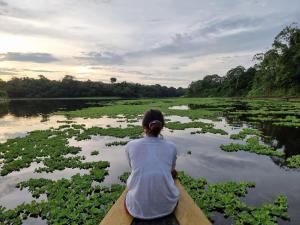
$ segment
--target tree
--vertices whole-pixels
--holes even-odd
[[[168,87],[157,85],[146,85],[124,82],[113,84],[100,82],[84,81],[79,81],[70,75],[65,76],[61,81],[50,80],[40,74],[39,79],[34,79],[26,77],[24,78],[14,78],[6,82],[0,82],[0,90],[7,90],[9,97],[20,98],[29,98],[36,97],[34,98],[55,97],[94,97],[107,96],[132,97],[174,97],[183,95],[182,89],[177,89],[172,87]]]
[[[111,76],[110,80],[112,84],[115,83],[116,83],[117,79],[118,78],[112,77]]]

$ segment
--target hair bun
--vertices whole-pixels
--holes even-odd
[[[161,129],[162,127],[162,122],[158,120],[153,120],[155,121],[151,121],[149,124],[149,129],[152,130],[157,128]]]

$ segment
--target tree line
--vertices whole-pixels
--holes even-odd
[[[255,65],[247,69],[242,66],[238,66],[228,71],[225,76],[222,77],[216,74],[206,76],[201,80],[195,81],[190,84],[187,91],[188,96],[207,97],[223,97],[246,96],[300,96],[300,28],[295,24],[292,25],[285,27],[275,38],[271,49],[263,53],[256,54],[252,59],[256,61]]]
[[[44,75],[39,75],[39,79],[35,79],[26,77],[22,78],[13,77],[12,79],[6,82],[0,80],[0,97],[6,95],[10,98],[40,98],[81,97],[113,97],[111,96],[133,98],[140,97],[177,97],[183,95],[185,90],[182,88],[178,88],[162,86],[158,84],[154,85],[144,85],[136,83],[120,82],[116,84],[116,78],[111,78],[111,83],[87,81],[78,81],[73,76],[67,75],[61,80],[48,80]]]

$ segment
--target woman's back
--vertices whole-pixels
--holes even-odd
[[[143,138],[129,142],[126,147],[126,151],[132,171],[127,181],[128,193],[126,197],[126,205],[128,210],[131,215],[137,218],[148,219],[161,217],[170,214],[174,209],[179,198],[179,192],[174,183],[171,172],[175,167],[176,157],[177,154],[175,145],[173,143],[157,137],[151,137],[147,136]]]

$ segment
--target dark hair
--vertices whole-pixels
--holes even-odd
[[[157,137],[165,124],[164,117],[161,111],[159,110],[154,109],[150,109],[144,113],[144,117],[142,123],[142,125],[145,130],[146,134]]]

